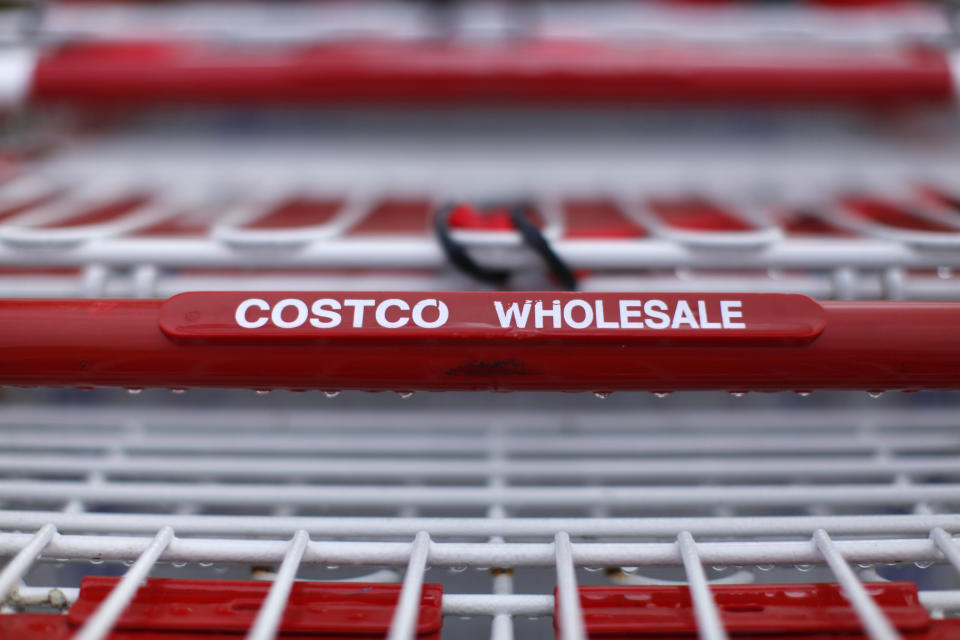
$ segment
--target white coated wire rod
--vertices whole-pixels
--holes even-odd
[[[334,401],[329,410],[245,407],[241,410],[228,408],[216,409],[193,406],[188,409],[139,404],[134,408],[119,406],[73,406],[37,405],[0,407],[0,425],[10,428],[40,429],[68,434],[82,427],[111,435],[132,420],[164,431],[177,429],[229,431],[232,436],[249,429],[274,432],[277,427],[316,434],[327,428],[362,430],[388,435],[403,427],[405,433],[458,434],[477,432],[485,437],[475,439],[486,449],[490,442],[486,434],[491,422],[503,425],[503,443],[511,442],[515,433],[570,431],[575,426],[589,435],[600,434],[611,438],[610,430],[627,433],[617,436],[683,431],[728,432],[761,431],[764,436],[782,434],[794,438],[796,429],[802,427],[806,432],[829,435],[839,428],[847,429],[868,423],[873,431],[898,430],[904,437],[931,429],[947,430],[960,443],[955,431],[960,422],[955,410],[949,408],[887,406],[879,403],[876,407],[797,407],[792,411],[755,407],[738,409],[732,406],[719,413],[715,410],[672,407],[670,412],[652,412],[644,414],[642,424],[638,424],[635,410],[611,409],[601,411],[532,409],[486,410],[482,413],[443,408],[417,409],[392,414],[386,426],[383,411],[352,407],[338,410]]]
[[[30,226],[0,225],[0,240],[17,245],[33,247],[70,244],[92,240],[101,240],[148,227],[174,215],[176,211],[173,203],[160,201],[155,198],[136,205],[134,210],[119,218],[103,222],[86,225],[76,225],[51,228],[41,228]],[[118,194],[118,198],[111,198],[115,203],[136,194]]]
[[[247,636],[247,640],[272,640],[276,637],[298,569],[309,540],[307,532],[301,530],[296,532],[268,593]]]
[[[602,2],[586,8],[582,3],[546,5],[539,9],[536,22],[530,25],[531,34],[561,33],[594,41],[615,35],[619,41],[650,38],[650,34],[699,43],[781,42],[784,36],[778,29],[784,24],[791,24],[791,37],[803,42],[866,46],[897,45],[907,39],[924,42],[939,41],[948,36],[947,25],[924,5],[891,15],[833,17],[803,7],[779,6],[759,11],[746,8],[704,9],[692,16],[671,6],[637,6],[633,3]],[[44,43],[124,37],[145,32],[187,34],[192,38],[207,33],[211,24],[232,41],[291,45],[302,42],[335,42],[346,34],[362,33],[367,37],[411,40],[436,37],[436,30],[418,6],[381,1],[348,6],[278,5],[271,20],[264,24],[260,14],[246,9],[246,5],[228,6],[185,3],[120,5],[111,13],[112,5],[86,4],[52,5],[38,29]],[[502,17],[495,21],[488,15],[465,11],[449,17],[452,24],[450,34],[493,33],[499,43],[511,33]]]
[[[236,433],[225,439],[222,434],[168,434],[150,433],[135,437],[111,433],[95,434],[59,433],[55,439],[34,429],[30,432],[11,430],[5,433],[6,448],[49,450],[99,450],[122,446],[129,452],[182,450],[196,452],[310,453],[353,452],[374,454],[379,451],[388,451],[391,455],[484,452],[487,440],[482,436],[437,434],[422,438],[384,434],[372,439],[371,433],[338,435],[320,433],[291,435],[273,434],[267,439],[260,433]],[[960,434],[947,432],[904,434],[879,434],[868,440],[854,433],[818,433],[804,436],[786,433],[758,434],[723,434],[720,422],[712,434],[703,434],[697,438],[696,448],[706,451],[751,454],[789,451],[793,453],[871,453],[880,447],[901,452],[960,449]],[[563,438],[544,438],[542,434],[505,437],[505,449],[514,455],[574,454],[578,455],[643,453],[647,455],[689,453],[691,446],[689,435],[584,433],[565,434]]]
[[[413,640],[416,634],[422,598],[422,590],[427,563],[431,558],[431,540],[428,533],[421,531],[415,537],[412,543],[407,545],[409,557],[401,591],[391,623],[387,640]]]
[[[295,251],[243,251],[212,239],[120,237],[99,239],[76,246],[69,252],[47,253],[26,251],[10,246],[0,246],[0,264],[22,266],[79,266],[96,263],[112,267],[129,267],[149,262],[161,268],[184,267],[238,267],[243,266],[323,268],[444,268],[449,264],[439,245],[430,237],[411,239],[383,238],[379,239],[339,238],[309,242]],[[774,242],[760,251],[730,251],[692,250],[682,243],[661,239],[603,241],[589,240],[557,240],[551,245],[561,258],[582,268],[619,270],[633,268],[670,269],[678,268],[711,269],[745,268],[830,269],[841,267],[876,269],[893,266],[915,268],[958,267],[960,259],[956,252],[918,250],[904,243],[888,240],[860,238],[846,239],[824,238],[810,239],[788,238]],[[520,268],[533,262],[529,253],[520,248],[512,249],[508,246],[498,247],[498,263],[505,268]]]
[[[938,275],[904,274],[900,267],[891,267],[883,275],[879,271],[861,272],[841,287],[830,271],[784,276],[772,276],[767,272],[755,272],[751,274],[708,276],[701,272],[682,278],[669,274],[646,277],[628,273],[609,275],[596,271],[580,280],[577,287],[583,292],[675,292],[698,293],[710,292],[795,293],[819,299],[828,299],[946,301],[960,298],[960,278],[941,279]],[[401,276],[377,275],[370,272],[305,275],[252,275],[248,273],[178,273],[155,270],[157,275],[148,291],[135,276],[122,272],[111,272],[99,296],[109,298],[149,297],[164,298],[191,291],[315,291],[334,290],[357,291],[441,291],[462,288],[466,280],[450,270],[433,273],[423,272]],[[69,297],[77,295],[82,282],[77,275],[52,275],[41,273],[0,276],[0,297]],[[898,276],[886,276],[890,269],[898,270]]]
[[[540,411],[519,407],[515,410],[493,409],[482,414],[466,414],[449,408],[415,409],[391,417],[390,425],[405,424],[417,431],[444,432],[454,429],[472,428],[484,430],[492,420],[502,425],[513,424],[522,430],[539,429],[557,430],[557,418],[587,427],[631,431],[651,427],[680,428],[696,426],[711,428],[718,424],[741,429],[784,430],[798,425],[813,429],[856,424],[866,420],[877,427],[937,427],[952,428],[960,424],[955,411],[934,407],[826,407],[811,405],[785,415],[782,410],[763,407],[733,408],[720,414],[708,409],[679,408],[675,411],[645,415],[643,426],[636,424],[636,413],[618,407],[595,413],[582,410],[564,411]],[[320,413],[310,409],[280,408],[269,410],[254,407],[213,409],[198,406],[185,409],[155,404],[139,405],[135,409],[118,405],[64,407],[53,405],[8,406],[0,408],[0,424],[19,427],[25,421],[60,430],[95,426],[100,429],[123,425],[132,418],[169,427],[187,422],[192,426],[231,429],[246,427],[265,427],[281,423],[286,428],[315,429],[322,426],[378,427],[386,432],[382,410],[353,407]],[[424,422],[425,415],[462,418],[454,424]]]
[[[811,504],[904,506],[926,501],[960,503],[960,484],[935,484],[910,486],[846,484],[772,485],[607,487],[561,486],[508,486],[496,488],[481,486],[401,486],[222,484],[198,484],[109,482],[93,485],[72,482],[25,480],[21,481],[0,481],[0,498],[59,503],[74,499],[89,502],[147,505],[187,502],[197,504],[250,506],[285,504],[302,506],[331,505],[389,506],[399,504],[422,506],[484,506],[495,503],[511,506],[546,506],[581,507],[599,505],[640,507],[648,509],[664,507],[700,507],[718,504],[765,507],[799,507]]]
[[[523,566],[555,566],[555,550],[552,542],[510,542],[497,544],[485,542],[432,542],[430,553],[431,564],[435,566],[512,567]],[[818,564],[824,559],[807,540],[745,540],[698,543],[699,556],[704,563],[713,565],[762,564]],[[218,538],[175,538],[163,554],[163,561],[181,561],[281,563],[289,546],[288,540],[253,540]],[[672,542],[599,542],[595,543],[572,543],[576,566],[675,566],[678,560],[676,544]],[[342,541],[309,542],[303,560],[303,564],[331,564],[361,566],[404,565],[409,560],[410,544],[406,542]],[[835,541],[834,545],[850,562],[924,562],[942,560],[942,555],[928,536],[920,539],[867,538]],[[60,535],[53,539],[43,553],[48,557],[117,560],[136,559],[151,543],[151,538],[114,535]],[[32,534],[2,533],[0,537],[0,555],[14,555],[31,540]]]
[[[43,525],[32,537],[26,545],[22,547],[0,572],[0,604],[4,601],[7,595],[30,568],[36,559],[58,532],[54,524],[49,523]]]
[[[502,486],[506,481],[503,471],[506,462],[503,447],[503,432],[501,427],[495,426],[489,431],[490,443],[487,456],[485,460],[489,466],[489,473],[485,474],[487,484],[491,486]],[[514,628],[513,619],[509,614],[500,613],[493,616],[491,623],[490,640],[514,640]],[[513,569],[504,570],[499,568],[492,570],[491,583],[491,591],[495,594],[501,594],[505,595],[514,593]],[[495,520],[506,518],[506,510],[500,504],[493,504],[488,507],[486,514],[487,518]],[[505,540],[500,536],[493,536],[487,539],[491,543],[501,543]]]
[[[383,451],[391,456],[486,453],[483,438],[471,434],[447,435],[410,434],[404,439],[371,431],[350,436],[319,433],[315,434],[289,435],[239,432],[225,440],[222,433],[168,434],[147,433],[136,437],[119,433],[58,433],[55,439],[46,432],[26,433],[17,429],[6,429],[3,438],[9,449],[64,450],[92,451],[121,447],[129,453],[162,452],[166,455],[181,450],[198,452],[296,454],[315,452],[322,454],[361,452],[363,443],[367,443],[370,456]],[[914,435],[877,433],[867,440],[852,430],[831,434],[813,432],[804,437],[785,434],[729,434],[726,439],[713,434],[690,431],[674,436],[652,433],[622,434],[595,433],[565,433],[566,442],[555,442],[553,438],[523,434],[510,437],[504,446],[512,455],[536,457],[566,454],[594,455],[663,454],[689,454],[691,432],[697,436],[696,450],[717,454],[807,453],[864,454],[881,449],[905,452],[960,449],[960,435],[937,431],[932,433],[919,432]],[[214,448],[219,440],[221,449]]]
[[[189,291],[311,291],[334,290],[363,291],[403,291],[450,290],[462,287],[464,280],[451,271],[398,276],[379,275],[363,272],[357,274],[293,275],[208,274],[204,273],[175,274],[151,265],[141,269],[105,272],[94,293],[86,288],[86,280],[80,275],[52,275],[44,272],[19,274],[15,276],[0,276],[0,298],[21,297],[41,298],[91,296],[110,298],[165,298]],[[580,290],[587,292],[725,292],[792,293],[827,299],[841,297],[869,300],[884,299],[930,301],[954,300],[960,297],[960,278],[942,279],[936,276],[902,274],[888,278],[875,271],[862,273],[841,292],[831,274],[826,270],[822,273],[773,277],[763,274],[706,276],[701,273],[683,279],[671,276],[601,275],[591,275],[580,280]]]
[[[558,603],[560,615],[559,627],[563,640],[586,640],[587,637],[576,576],[572,544],[568,532],[561,531],[556,534],[554,539]]]
[[[499,615],[516,616],[535,616],[554,615],[555,609],[555,601],[553,595],[528,594],[448,594],[444,593],[442,600],[442,607],[444,615],[458,616],[495,616]]]
[[[383,536],[405,538],[423,530],[435,537],[452,536],[486,538],[493,536],[510,537],[550,537],[562,529],[577,537],[675,538],[680,531],[686,530],[697,536],[731,537],[772,536],[810,536],[818,528],[828,528],[836,535],[925,535],[935,528],[960,529],[960,514],[830,515],[725,517],[575,518],[535,517],[492,519],[486,518],[394,517],[281,516],[173,514],[123,513],[66,513],[59,511],[32,511],[0,510],[0,528],[10,530],[35,529],[52,522],[62,532],[143,534],[153,532],[168,523],[183,534],[215,536],[259,536],[290,537],[300,528],[315,536],[334,537]]]
[[[880,608],[869,594],[863,584],[849,565],[846,557],[824,529],[819,529],[814,533],[813,540],[815,546],[823,556],[861,621],[865,630],[873,640],[899,640],[900,636]]]
[[[172,270],[158,271],[151,298],[165,298],[189,291],[320,291],[340,290],[351,291],[449,291],[463,288],[468,279],[455,271],[418,271],[391,270],[346,272],[342,269],[329,272],[304,270],[300,274],[261,272],[234,273],[214,272],[179,272]],[[64,276],[49,276],[49,282],[41,276],[31,275],[29,281],[19,275],[0,278],[1,291],[14,293],[22,290],[25,284],[34,284],[52,289],[63,285]],[[902,288],[905,295],[913,295],[914,290],[918,290],[917,295],[930,295],[931,291],[940,296],[948,296],[960,283],[960,279],[953,281],[921,281],[927,285],[917,289],[913,280],[905,280]],[[130,297],[135,282],[122,272],[113,272],[103,297]],[[879,287],[868,288],[870,280],[860,279],[864,286],[857,289],[865,291],[861,297],[869,297],[869,292]]]
[[[677,537],[677,545],[688,582],[691,596],[693,602],[699,637],[703,640],[724,640],[728,637],[720,616],[715,600],[709,586],[696,543],[689,531],[681,531]]]
[[[512,615],[508,613],[497,613],[492,616],[490,636],[491,640],[513,640],[514,636],[514,628]]]
[[[921,457],[891,456],[883,460],[861,456],[831,457],[827,459],[787,455],[773,459],[750,459],[740,456],[645,458],[594,457],[575,459],[511,459],[495,462],[483,459],[457,459],[426,457],[292,456],[269,458],[246,455],[200,455],[183,458],[155,454],[120,458],[110,453],[93,456],[25,452],[0,456],[0,467],[7,472],[38,473],[48,476],[73,475],[93,471],[141,478],[158,477],[303,478],[333,477],[338,478],[485,478],[494,471],[507,477],[528,479],[570,477],[579,478],[702,478],[706,476],[729,478],[891,478],[902,473],[960,477],[960,455],[933,455]]]
[[[937,590],[933,591],[919,591],[918,596],[920,603],[925,607],[930,610],[938,609],[951,612],[960,611],[960,590]]]
[[[210,230],[211,235],[217,240],[230,246],[261,249],[280,246],[289,247],[299,247],[310,242],[341,238],[346,230],[352,227],[371,211],[371,204],[363,197],[349,197],[343,201],[339,210],[328,220],[318,224],[304,225],[294,228],[265,229],[244,227],[246,224],[260,218],[284,203],[286,199],[282,198],[276,201],[265,203],[265,206],[246,219],[232,224],[216,224]]]
[[[74,640],[100,640],[110,632],[117,620],[126,608],[158,559],[174,538],[174,530],[167,526],[160,529],[154,538],[139,556],[134,564],[114,587],[107,598],[74,636]]]
[[[65,610],[79,598],[79,587],[37,586],[20,585],[11,590],[7,596],[6,602],[16,607],[49,604]],[[4,600],[0,600],[1,606]]]
[[[958,549],[951,535],[939,526],[931,530],[931,537],[937,547],[944,555],[957,572],[960,573],[960,549]]]
[[[444,616],[495,616],[499,615],[520,616],[552,616],[555,611],[555,601],[552,595],[526,594],[443,594],[443,610]],[[940,609],[948,611],[960,611],[960,590],[918,591],[919,602],[929,609]]]

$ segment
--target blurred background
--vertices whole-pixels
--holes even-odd
[[[3,13],[7,43],[0,53],[0,97],[5,97],[0,235],[0,295],[162,297],[190,289],[388,289],[555,288],[542,258],[520,241],[505,211],[518,202],[586,290],[771,290],[842,299],[955,299],[958,132],[952,7],[935,3],[890,1],[756,2],[469,1],[109,2],[76,1],[10,3]],[[435,213],[448,204],[460,205],[443,224],[478,266],[511,273],[498,279],[455,267],[437,240]]]

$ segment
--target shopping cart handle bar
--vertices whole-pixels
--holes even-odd
[[[177,340],[229,340],[266,343],[295,340],[327,343],[363,340],[465,341],[469,340],[558,342],[581,341],[701,341],[810,340],[822,332],[825,321],[822,307],[809,297],[786,294],[593,294],[542,292],[496,293],[466,292],[428,293],[394,293],[332,292],[305,294],[301,292],[274,292],[258,294],[226,292],[180,294],[166,301],[161,307],[159,324],[164,333]]]
[[[544,38],[514,41],[504,46],[479,46],[457,42],[344,40],[311,47],[228,47],[176,40],[72,42],[70,46],[49,48],[19,75],[30,79],[17,85],[19,94],[26,90],[31,100],[44,103],[151,105],[170,103],[207,104],[371,104],[381,107],[385,104],[616,104],[841,104],[873,108],[918,103],[948,103],[955,98],[949,56],[935,47],[919,45],[869,47],[756,45],[737,48],[709,43],[604,42],[580,39]]]
[[[0,306],[0,384],[25,386],[230,387],[258,389],[463,390],[657,391],[698,390],[758,391],[833,389],[892,390],[960,389],[960,302],[818,302],[801,295],[727,293],[388,292],[192,292],[164,300],[2,300]]]

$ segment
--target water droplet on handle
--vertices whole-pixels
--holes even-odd
[[[414,395],[414,391],[396,391],[395,393],[402,399],[407,399],[413,396]]]
[[[671,391],[658,391],[654,392],[655,397],[660,398],[665,398],[669,396],[674,392]]]
[[[126,390],[128,394],[135,395],[140,394],[143,390],[143,388],[133,387],[131,387],[126,389]]]
[[[187,389],[186,388],[182,388],[176,387],[178,388],[171,388],[171,392],[175,394],[182,394],[186,393]]]
[[[339,391],[332,390],[328,390],[323,392],[323,393],[326,397],[331,398],[337,397],[340,393]]]
[[[254,392],[258,395],[266,395],[270,393],[270,389],[258,389]]]
[[[595,391],[594,393],[595,397],[599,398],[600,399],[604,399],[608,398],[611,394],[611,392],[607,391]]]
[[[867,392],[869,397],[875,399],[880,398],[884,393],[884,391],[880,390],[871,390]]]

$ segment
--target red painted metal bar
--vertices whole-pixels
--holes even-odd
[[[565,40],[527,40],[499,45],[434,42],[355,41],[278,49],[222,47],[210,44],[179,42],[99,42],[71,44],[49,51],[39,59],[30,92],[36,101],[65,101],[120,105],[165,103],[348,104],[360,103],[459,104],[506,103],[641,104],[725,102],[751,104],[822,103],[853,103],[871,107],[920,102],[949,102],[955,95],[949,65],[942,50],[919,47],[866,47],[732,46],[690,43],[613,43]]]
[[[481,293],[283,292],[186,293],[167,300],[0,300],[0,384],[34,386],[231,387],[262,389],[664,391],[707,389],[741,391],[837,389],[889,390],[960,389],[960,303],[816,302],[803,296],[780,294],[595,294],[540,292]]]

